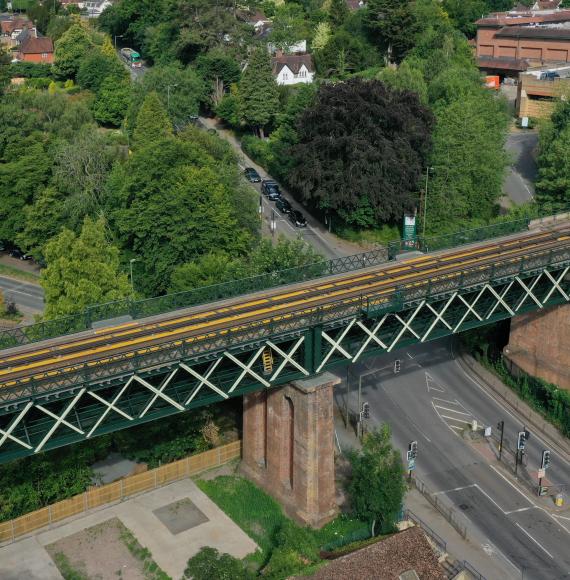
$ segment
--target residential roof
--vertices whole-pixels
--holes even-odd
[[[488,69],[510,70],[515,71],[525,71],[528,67],[528,62],[523,59],[495,58],[491,57],[481,56],[477,58],[477,64],[479,68]]]
[[[366,4],[364,0],[346,0],[346,3],[349,9],[349,10],[354,11],[364,7]]]
[[[272,68],[274,76],[278,75],[285,65],[296,75],[304,64],[309,73],[315,71],[311,54],[281,54],[272,58]]]
[[[19,29],[23,29],[32,25],[31,21],[26,18],[18,18],[10,20],[3,20],[0,22],[1,30],[2,34],[12,34],[13,31]]]
[[[565,40],[570,40],[570,28],[554,28],[540,27],[518,26],[510,26],[508,27],[504,27],[495,34],[495,38],[531,38],[542,39]]]
[[[53,53],[54,51],[52,39],[48,37],[44,37],[36,38],[30,37],[21,45],[19,51],[23,54],[34,54]]]
[[[504,26],[518,26],[526,24],[532,24],[566,22],[570,21],[570,10],[559,10],[553,13],[542,14],[535,12],[529,12],[525,14],[519,14],[515,15],[507,13],[495,13],[475,21],[478,27],[483,27],[500,28]]]
[[[538,8],[541,10],[545,10],[556,9],[561,4],[561,0],[537,0],[539,1],[535,4],[538,4]]]
[[[407,573],[409,578],[413,570],[421,580],[440,580],[444,578],[442,569],[434,552],[421,528],[415,526],[395,535],[332,561],[327,565],[321,568],[313,575],[304,578],[314,580],[344,580],[351,578],[362,580],[397,580],[403,575]]]

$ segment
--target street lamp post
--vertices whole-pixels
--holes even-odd
[[[423,217],[422,232],[422,236],[425,240],[425,235],[427,216],[427,205],[428,193],[429,175],[432,170],[433,172],[433,167],[426,167],[426,179],[424,199],[424,208]]]
[[[123,38],[124,35],[114,35],[114,48],[116,49],[117,46],[116,43],[117,38]]]
[[[170,85],[167,85],[167,109],[169,112],[170,108],[170,89],[178,86],[178,84],[174,84]]]
[[[135,292],[133,274],[133,264],[138,260],[135,258],[133,258],[129,260],[130,266],[130,278],[131,284],[132,292],[133,296]]]

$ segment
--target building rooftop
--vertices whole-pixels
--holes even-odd
[[[43,37],[37,38],[33,37],[29,37],[20,46],[19,51],[23,54],[34,54],[53,53],[54,49],[52,40],[48,37]]]
[[[559,10],[555,12],[542,14],[535,12],[530,12],[523,14],[497,13],[491,14],[476,21],[477,27],[485,27],[500,28],[504,26],[519,26],[527,24],[554,23],[570,22],[570,10]]]
[[[303,578],[313,580],[344,580],[348,579],[369,580],[398,580],[402,578],[419,578],[423,580],[440,580],[444,578],[442,569],[423,531],[418,527],[413,527],[395,535],[332,561],[327,565],[321,568],[312,576]]]
[[[527,38],[561,40],[570,40],[570,28],[566,27],[543,27],[539,26],[535,27],[527,26],[511,26],[507,27],[504,27],[495,34],[495,38]]]
[[[309,72],[314,72],[314,68],[312,56],[309,54],[278,54],[272,58],[272,69],[275,76],[286,66],[296,75],[304,64],[308,71]]]
[[[525,71],[528,67],[528,62],[523,59],[496,58],[487,56],[481,56],[477,58],[477,64],[479,68],[488,69],[497,69],[515,71]]]

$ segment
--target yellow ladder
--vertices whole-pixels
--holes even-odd
[[[272,353],[271,348],[267,347],[262,353],[262,357],[264,369],[264,374],[267,375],[271,374],[273,369],[273,357]]]

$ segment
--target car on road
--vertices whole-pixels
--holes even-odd
[[[17,248],[13,248],[10,252],[10,256],[21,260],[31,260],[32,256],[28,254],[24,253],[24,252]]]
[[[308,226],[305,218],[301,212],[297,210],[292,210],[288,215],[289,219],[294,226],[301,228]]]
[[[257,171],[254,168],[248,167],[244,169],[244,174],[247,180],[252,183],[257,183],[261,182],[261,178]]]
[[[291,213],[293,210],[290,203],[285,199],[281,197],[275,202],[275,207],[282,213],[287,214]]]
[[[281,198],[281,195],[278,184],[273,180],[262,180],[261,185],[261,190],[264,195],[271,201],[275,201]]]

